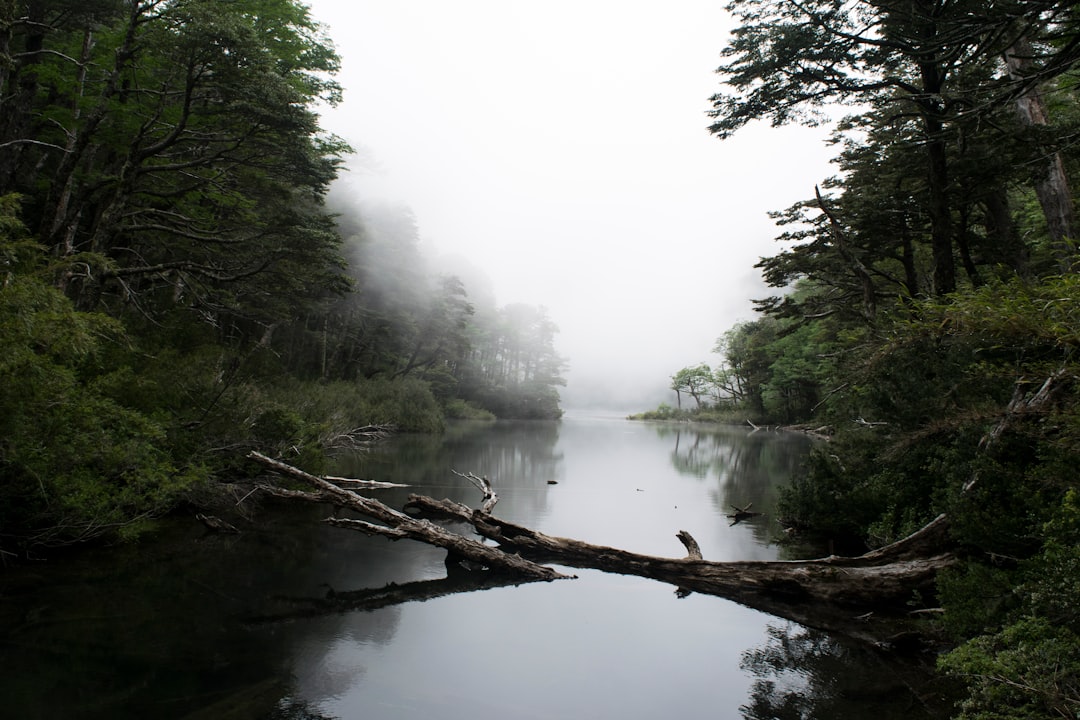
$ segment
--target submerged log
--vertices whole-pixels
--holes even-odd
[[[733,505],[730,506],[736,511],[726,516],[734,522],[730,524],[734,525],[744,520],[760,516],[764,513],[749,510],[753,504],[752,502],[745,507],[745,508]]]
[[[246,622],[252,625],[297,620],[357,611],[370,611],[410,602],[421,602],[460,593],[486,590],[520,584],[520,581],[506,575],[462,571],[449,573],[447,577],[402,583],[390,583],[382,587],[348,591],[331,591],[320,597],[282,597],[276,599],[286,608],[278,612],[247,617]]]
[[[684,530],[676,536],[688,551],[685,558],[658,557],[544,534],[450,500],[412,494],[404,507],[414,515],[399,511],[253,451],[249,457],[272,470],[315,487],[315,493],[268,489],[278,495],[341,505],[384,524],[379,525],[362,520],[332,517],[326,523],[394,539],[413,539],[446,549],[452,558],[463,558],[489,569],[517,576],[521,581],[546,580],[569,577],[541,563],[547,563],[644,577],[672,584],[680,596],[694,592],[727,598],[753,608],[812,627],[877,642],[896,632],[895,618],[908,616],[910,599],[919,592],[932,596],[937,573],[957,561],[948,548],[947,520],[943,515],[906,539],[857,557],[830,557],[798,561],[749,561],[715,562],[704,559],[696,541]],[[497,546],[486,545],[437,525],[426,518],[463,522]],[[487,508],[490,488],[481,485]]]
[[[216,532],[230,534],[239,534],[240,530],[233,525],[222,519],[216,516],[199,513],[194,517],[201,522],[210,530]]]

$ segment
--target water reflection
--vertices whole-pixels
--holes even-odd
[[[775,510],[780,488],[798,472],[813,441],[807,437],[792,433],[757,431],[736,426],[658,424],[653,427],[657,435],[671,443],[670,455],[672,467],[682,475],[716,483],[708,493],[716,514],[727,516],[735,512],[735,508],[751,508],[762,515],[744,521],[757,544],[766,545],[776,540],[780,530],[775,521]]]
[[[879,720],[914,720],[949,716],[951,699],[931,674],[932,659],[925,663],[915,660],[904,661],[864,646],[849,645],[824,633],[793,624],[770,623],[767,629],[769,638],[766,643],[743,654],[741,667],[755,677],[748,703],[740,708],[745,720],[809,720],[813,718],[828,718],[836,720],[860,720],[871,715]]]
[[[0,598],[0,693],[10,716],[24,718],[266,718],[273,720],[368,717],[653,718],[672,715],[731,718],[852,717],[876,705],[857,693],[860,687],[879,690],[897,672],[823,636],[714,597],[676,598],[673,588],[652,581],[583,570],[579,579],[508,587],[446,576],[443,551],[414,543],[392,542],[320,524],[331,508],[266,504],[240,536],[209,536],[191,520],[144,544],[82,555],[65,564],[8,573]],[[341,458],[335,474],[407,483],[412,487],[376,492],[378,499],[399,508],[411,491],[477,504],[478,492],[449,468],[490,476],[501,498],[495,514],[545,532],[657,555],[682,555],[675,531],[686,528],[697,539],[707,560],[774,559],[779,551],[768,543],[770,516],[732,527],[724,516],[734,504],[772,512],[776,493],[806,453],[806,439],[727,428],[660,426],[584,418],[555,423],[459,424],[444,438],[404,436],[367,455]],[[911,707],[913,695],[899,689],[891,697]]]
[[[500,423],[460,422],[451,424],[444,436],[418,435],[399,435],[370,452],[339,457],[335,472],[342,475],[409,484],[410,488],[378,496],[389,504],[400,506],[409,493],[417,492],[473,505],[479,500],[476,489],[466,480],[451,473],[451,469],[486,476],[492,480],[498,494],[504,500],[497,513],[508,519],[516,519],[506,513],[507,497],[514,496],[514,508],[521,519],[532,519],[547,514],[547,490],[549,481],[557,482],[563,477],[562,454],[558,447],[561,424],[554,422],[530,421],[498,422]]]

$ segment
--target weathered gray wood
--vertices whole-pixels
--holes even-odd
[[[216,516],[215,516],[200,513],[196,515],[196,519],[200,520],[207,528],[215,532],[231,534],[239,534],[240,530],[226,521]]]
[[[405,505],[429,516],[449,518],[472,524],[479,534],[496,542],[506,550],[575,567],[584,567],[654,578],[708,594],[747,598],[754,595],[787,596],[800,601],[812,599],[827,603],[857,606],[908,602],[914,591],[932,584],[936,572],[954,561],[953,556],[940,550],[945,524],[943,516],[914,535],[891,546],[854,558],[832,556],[804,561],[750,561],[712,562],[693,557],[679,559],[650,556],[566,538],[551,536],[474,510],[462,504],[413,494]],[[931,552],[930,545],[937,545],[938,549]]]
[[[687,550],[689,559],[703,559],[703,557],[699,544],[687,530],[680,530],[676,535],[677,539],[682,543]]]
[[[416,518],[392,508],[378,501],[341,488],[326,480],[252,450],[247,457],[278,473],[301,481],[315,488],[319,493],[293,496],[300,499],[334,503],[351,509],[365,516],[383,522],[384,526],[356,521],[346,522],[339,518],[329,518],[327,523],[348,526],[370,534],[380,534],[395,540],[409,538],[443,548],[456,555],[497,571],[512,573],[525,580],[552,580],[568,577],[550,568],[527,560],[449,531],[427,520]]]
[[[731,505],[735,512],[726,516],[733,521],[732,525],[736,524],[743,520],[755,517],[760,517],[762,513],[750,510],[753,504],[752,502],[744,508],[735,505]]]
[[[499,500],[494,490],[492,485],[486,476],[480,477],[471,472],[464,473],[451,469],[451,472],[470,481],[483,495],[482,500],[481,511],[485,513],[490,513]]]
[[[384,524],[345,518],[329,518],[327,523],[397,540],[409,538],[447,549],[451,558],[462,558],[495,570],[515,574],[523,580],[546,580],[568,577],[539,563],[544,562],[644,577],[672,584],[680,596],[694,592],[727,598],[753,608],[810,626],[877,643],[897,632],[896,620],[909,614],[908,602],[917,591],[933,595],[936,574],[957,561],[948,550],[947,519],[942,515],[921,530],[890,546],[856,557],[830,557],[799,561],[750,561],[714,562],[703,559],[698,543],[684,530],[676,536],[689,552],[686,558],[652,556],[540,533],[453,501],[412,494],[404,507],[422,516],[467,523],[481,536],[497,543],[496,548],[451,532],[423,518],[404,513],[255,452],[248,456],[269,468],[317,487],[317,492],[275,491],[288,497],[340,504]]]
[[[895,634],[910,610],[908,603],[917,591],[932,597],[937,573],[957,561],[947,550],[947,521],[943,515],[910,537],[859,557],[830,557],[800,561],[752,561],[712,562],[699,558],[663,558],[548,535],[476,511],[459,503],[412,494],[405,506],[427,516],[454,519],[471,524],[479,534],[497,542],[502,549],[534,560],[649,578],[674,585],[681,597],[693,592],[718,596],[795,622],[879,644]]]

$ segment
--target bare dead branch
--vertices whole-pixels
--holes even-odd
[[[480,477],[471,472],[463,473],[451,469],[451,472],[470,481],[473,485],[483,493],[483,495],[481,511],[486,514],[490,513],[499,500],[490,482],[486,476]]]

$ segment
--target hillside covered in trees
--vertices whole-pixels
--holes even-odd
[[[725,139],[750,122],[831,124],[837,174],[807,192],[807,200],[775,213],[782,250],[757,264],[777,295],[757,301],[760,317],[726,331],[717,342],[718,363],[687,366],[671,377],[681,407],[663,406],[646,417],[706,418],[806,426],[832,437],[814,455],[805,477],[788,489],[783,499],[784,520],[798,530],[846,547],[882,546],[945,514],[966,562],[939,577],[940,633],[960,644],[940,664],[968,684],[970,693],[960,710],[961,718],[1072,718],[1080,711],[1080,508],[1076,471],[1080,456],[1080,288],[1075,179],[1080,169],[1080,16],[1074,2],[791,2],[752,0],[727,6],[739,21],[718,72],[726,87],[713,98],[713,134]]]
[[[317,110],[339,101],[338,56],[303,4],[294,0],[13,0],[0,5],[0,552],[9,553],[141,529],[140,522],[206,492],[211,480],[250,473],[241,460],[247,448],[276,448],[317,470],[327,449],[353,442],[372,426],[438,433],[446,417],[557,418],[564,362],[553,347],[557,330],[543,308],[496,305],[490,294],[436,270],[419,250],[419,230],[408,208],[368,206],[362,198],[326,198],[350,148],[320,129]]]

